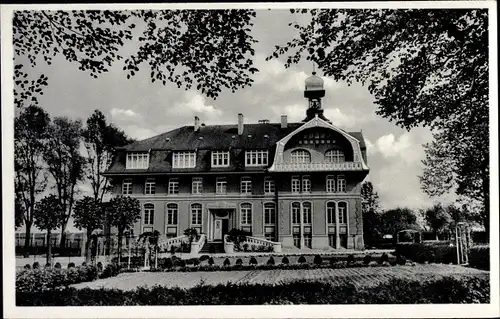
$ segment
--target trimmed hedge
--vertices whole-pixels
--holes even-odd
[[[431,243],[400,243],[396,245],[396,250],[395,252],[396,256],[403,256],[407,259],[420,263],[427,263],[425,262],[434,263],[439,263],[448,264],[452,263],[457,264],[456,247],[449,246],[449,242],[433,242]]]
[[[479,246],[472,246],[469,252],[469,265],[475,268],[486,270],[490,270],[490,252],[489,245],[483,245]]]
[[[334,285],[328,282],[312,281],[298,281],[278,285],[260,284],[256,285],[231,283],[214,286],[199,285],[190,289],[172,288],[157,286],[149,288],[142,287],[131,291],[122,291],[115,289],[102,289],[95,290],[88,288],[78,290],[74,288],[67,288],[59,290],[36,292],[16,292],[16,300],[17,306],[102,306],[141,305],[228,305],[299,304],[401,304],[434,303],[444,304],[457,303],[490,303],[490,285],[488,276],[466,277],[459,279],[452,277],[447,277],[426,281],[402,279],[393,279],[373,287],[357,287],[349,282]]]

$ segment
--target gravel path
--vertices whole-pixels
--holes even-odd
[[[357,286],[371,286],[393,278],[411,278],[421,280],[425,280],[448,275],[480,275],[489,276],[489,272],[455,265],[432,264],[426,265],[417,265],[411,266],[375,267],[332,269],[288,270],[264,270],[242,271],[198,272],[152,272],[124,273],[112,278],[101,279],[96,281],[77,284],[72,286],[78,289],[87,287],[92,289],[107,288],[113,288],[123,290],[131,290],[141,286],[151,286],[158,285],[172,287],[190,288],[203,282],[208,285],[213,285],[229,283],[274,284],[301,279],[311,280],[318,279],[334,283],[346,280]]]

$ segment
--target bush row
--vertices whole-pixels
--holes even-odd
[[[16,291],[22,291],[37,292],[51,290],[57,287],[70,285],[82,282],[92,281],[98,278],[106,278],[115,276],[119,274],[120,270],[119,266],[113,263],[109,264],[103,269],[102,264],[98,266],[84,265],[76,267],[69,265],[68,269],[62,269],[57,267],[51,268],[47,267],[42,269],[36,266],[31,269],[24,269],[23,271],[16,273]]]
[[[247,284],[240,285],[231,283],[214,286],[199,285],[190,289],[172,288],[157,286],[148,288],[144,287],[138,288],[132,291],[123,291],[115,289],[103,289],[95,290],[88,288],[79,290],[72,288],[67,288],[50,292],[44,291],[39,293],[31,292],[16,292],[16,298],[17,306],[102,306],[141,305],[252,305],[275,304],[404,304],[427,303],[490,303],[490,285],[488,276],[477,276],[475,277],[447,277],[426,281],[403,279],[391,279],[374,287],[358,287],[347,281],[336,284],[320,281],[298,281],[286,283],[279,285],[259,284],[255,285]]]
[[[490,252],[489,245],[479,245],[481,246],[477,246],[471,247],[471,248],[469,252],[469,265],[476,268],[480,269],[489,270],[490,268]]]
[[[403,256],[410,260],[420,263],[442,263],[444,264],[457,263],[456,248],[451,246],[447,243],[433,242],[435,243],[398,243],[396,246],[396,250],[395,252],[396,256]]]

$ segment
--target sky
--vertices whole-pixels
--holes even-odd
[[[110,122],[115,124],[131,137],[140,140],[171,130],[182,125],[193,125],[195,116],[199,116],[201,122],[207,124],[236,124],[238,112],[243,114],[245,123],[257,123],[261,118],[279,123],[281,114],[287,114],[289,122],[300,122],[305,116],[308,101],[303,97],[304,81],[312,73],[312,64],[304,62],[286,69],[282,58],[265,62],[265,57],[270,55],[275,45],[285,43],[294,36],[295,29],[288,27],[288,23],[298,18],[290,15],[289,10],[258,10],[252,32],[258,42],[254,47],[256,52],[255,63],[260,72],[253,76],[255,81],[253,85],[233,93],[228,90],[222,92],[216,100],[206,98],[194,89],[187,91],[172,84],[151,83],[148,71],[141,71],[134,77],[127,79],[120,62],[116,63],[109,72],[96,79],[60,57],[55,57],[51,66],[40,63],[30,71],[35,76],[42,73],[48,76],[48,85],[38,102],[52,117],[63,116],[84,121],[96,109],[101,110]],[[385,209],[404,207],[415,209],[429,207],[435,200],[448,201],[454,197],[431,199],[421,191],[418,176],[422,173],[424,154],[422,145],[432,140],[431,132],[425,128],[417,128],[407,131],[396,126],[385,119],[375,114],[376,107],[368,90],[359,84],[348,85],[343,82],[338,82],[324,76],[326,95],[323,101],[324,114],[335,125],[347,131],[362,131],[365,138],[370,172],[366,179],[372,182],[380,197],[380,205]],[[323,76],[321,70],[317,70],[319,76]],[[87,185],[82,185],[82,189],[88,189]]]

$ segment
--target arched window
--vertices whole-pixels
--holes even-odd
[[[345,202],[341,202],[339,203],[338,204],[338,216],[339,224],[347,224],[347,203]]]
[[[343,151],[335,149],[331,150],[329,150],[325,153],[325,157],[327,162],[336,163],[341,163],[345,162],[345,156]]]
[[[169,203],[171,204],[167,204],[167,213],[166,224],[169,225],[177,225],[178,221],[178,206],[177,204]]]
[[[147,225],[153,225],[154,223],[154,205],[149,203],[144,205],[144,224]]]
[[[264,224],[267,225],[271,225],[275,224],[275,204],[273,203],[265,203],[264,206]]]
[[[291,206],[292,206],[292,223],[295,224],[300,224],[300,219],[301,221],[300,214],[300,203],[296,202],[293,202]]]
[[[191,205],[191,225],[201,225],[202,223],[202,205],[197,203]]]
[[[309,152],[305,150],[301,149],[297,150],[295,150],[291,152],[291,162],[294,163],[310,163],[311,161],[311,156]]]
[[[304,202],[302,206],[303,210],[303,223],[306,224],[311,224],[312,222],[312,206],[310,202]]]
[[[335,216],[336,206],[335,202],[328,202],[326,207],[327,211],[327,223],[330,224],[334,224],[335,222]]]

